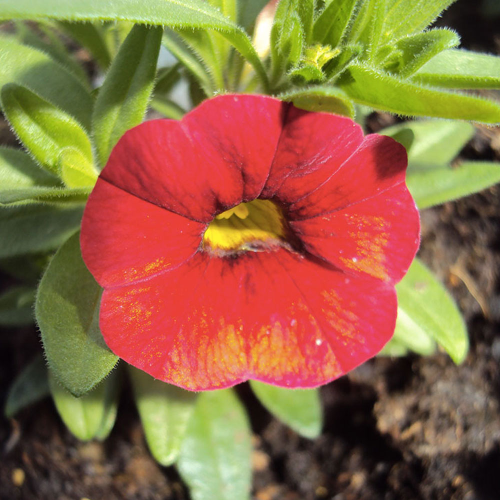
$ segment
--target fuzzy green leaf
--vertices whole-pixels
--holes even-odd
[[[105,345],[99,326],[99,307],[102,290],[87,269],[80,255],[79,232],[70,238],[58,251],[51,261],[39,285],[35,311],[47,360],[52,371],[59,381],[75,396],[81,396],[91,390],[108,375],[119,359]]]
[[[60,154],[58,164],[59,176],[68,188],[78,188],[90,191],[92,189],[96,182],[98,174],[92,165],[79,149],[72,147],[65,147]]]
[[[475,130],[473,126],[467,123],[463,122],[439,120],[424,120],[420,121],[410,121],[388,128],[384,129],[379,133],[392,137],[400,143],[401,132],[409,132],[411,139],[409,147],[407,147],[410,166],[413,162],[422,164],[445,165],[449,164],[459,153],[474,135]]]
[[[330,3],[322,12],[314,22],[313,36],[313,40],[321,43],[330,45],[333,48],[337,47],[342,40],[349,24],[355,12],[357,0],[338,0]]]
[[[90,127],[90,120],[93,104],[92,98],[82,83],[70,72],[51,59],[48,55],[33,48],[23,45],[11,38],[0,35],[0,87],[10,83],[15,83],[25,86],[43,98],[68,113],[75,118],[85,127]],[[0,13],[3,9],[0,5]]]
[[[405,320],[400,323],[400,330],[399,341],[405,341],[407,346],[411,344],[411,337],[419,334],[419,330],[423,331],[426,335],[433,339],[445,349],[455,363],[459,364],[464,360],[468,350],[468,337],[464,322],[458,309],[450,295],[434,276],[419,260],[415,259],[407,274],[396,287],[399,307],[405,313]]]
[[[75,75],[86,88],[90,90],[87,74],[76,60],[70,54],[67,48],[64,44],[49,26],[44,23],[39,23],[35,29],[29,27],[28,23],[20,22],[16,22],[16,34],[19,41],[24,44],[46,53],[55,61]],[[41,36],[34,31],[41,32]]]
[[[136,25],[125,40],[111,66],[104,83],[100,90],[94,110],[93,120],[93,133],[101,165],[105,165],[112,149],[126,131],[142,122],[145,114],[156,76],[156,65],[161,44],[162,30],[158,27],[150,28],[140,25]]]
[[[341,90],[332,86],[313,86],[311,87],[292,91],[278,96],[281,100],[293,102],[296,107],[310,111],[315,111],[328,112],[350,117],[354,117],[354,106],[347,95]]]
[[[249,424],[246,413],[232,389],[227,389],[201,393],[182,445],[177,467],[182,477],[188,485],[193,500],[248,500],[250,496],[251,468],[251,448]]]
[[[10,387],[5,406],[4,413],[7,418],[12,418],[20,411],[49,395],[49,388],[46,363],[40,354],[34,360],[30,362],[16,378]]]
[[[0,177],[2,181],[0,188],[0,194],[6,190],[22,188],[39,187],[53,188],[54,187],[62,187],[61,183],[56,177],[41,169],[33,160],[30,156],[21,150],[3,147],[0,146]]]
[[[116,370],[97,387],[92,392],[77,398],[61,386],[53,373],[49,369],[49,387],[57,410],[63,421],[72,434],[80,440],[87,441],[95,438],[104,439],[110,432],[116,419],[119,391],[119,372]]]
[[[35,297],[35,291],[32,287],[22,286],[15,286],[0,294],[0,326],[22,326],[34,324],[33,306]]]
[[[194,410],[197,394],[182,389],[155,379],[146,373],[129,365],[129,374],[132,382],[134,397],[140,416],[148,446],[153,456],[161,465],[166,466],[172,465],[177,459],[189,420]]]
[[[469,120],[493,124],[500,123],[500,104],[477,97],[473,97],[457,93],[446,92],[422,86],[399,79],[369,67],[356,64],[353,64],[347,69],[339,80],[338,84],[354,101],[377,109],[391,112],[402,115],[439,117],[453,119]]]
[[[298,390],[281,388],[255,381],[249,381],[253,391],[263,405],[277,418],[289,426],[298,433],[303,436],[311,439],[319,436],[321,432],[323,422],[321,404],[319,393],[318,389]]]
[[[0,177],[3,181],[0,190],[0,204],[21,203],[36,201],[42,201],[55,203],[59,202],[68,203],[66,202],[84,201],[90,192],[88,189],[66,189],[56,177],[41,169],[27,154],[20,150],[0,147]]]
[[[500,89],[500,57],[492,55],[478,53],[457,49],[451,49],[440,53],[425,64],[412,78],[414,81],[444,88],[475,89],[491,88],[492,89]]]
[[[64,242],[79,228],[83,211],[83,205],[59,206],[31,204],[26,206],[6,207],[0,207],[0,259],[21,255],[52,251],[59,247]]]
[[[413,165],[407,176],[407,185],[419,208],[424,209],[479,192],[500,182],[500,163],[480,162],[464,162],[459,167],[453,168],[446,166],[424,165]]]
[[[46,0],[42,2],[34,2],[30,0],[3,0],[0,10],[0,19],[21,19],[36,20],[42,18],[77,21],[129,21],[140,24],[168,26],[174,28],[186,28],[205,29],[219,31],[253,66],[265,86],[267,85],[267,76],[263,66],[248,36],[243,29],[227,18],[218,10],[202,0],[149,0],[145,2],[141,0],[115,0],[111,2],[97,2],[93,0],[79,0],[77,10],[72,3],[65,0]]]
[[[177,33],[172,30],[166,29],[163,36],[162,43],[195,78],[207,96],[211,95],[215,89],[215,85],[212,81],[212,79],[204,65],[200,62]]]
[[[95,25],[89,22],[75,22],[61,21],[56,24],[66,33],[89,51],[95,60],[103,70],[107,69],[111,62],[111,57],[101,32]]]
[[[385,31],[385,39],[390,40],[399,38],[422,31],[441,15],[441,13],[457,0],[416,0],[412,1],[398,0],[391,0],[386,16]]]
[[[282,74],[297,65],[301,59],[304,42],[304,30],[300,16],[297,10],[296,0],[283,0],[278,4],[271,32],[271,57],[273,80],[278,81]]]
[[[26,88],[15,84],[6,84],[1,91],[1,99],[4,112],[16,134],[38,162],[52,173],[57,173],[59,157],[64,147],[71,146],[79,150],[84,157],[88,164],[92,165],[92,149],[90,140],[85,131],[73,117],[40,97]]]
[[[402,77],[408,77],[414,73],[428,61],[444,50],[457,46],[460,42],[460,38],[455,32],[445,29],[435,29],[406,37],[400,40],[394,45],[390,47],[394,54],[387,58],[383,65],[385,70]]]

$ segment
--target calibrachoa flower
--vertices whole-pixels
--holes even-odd
[[[217,389],[254,379],[285,387],[314,387],[335,379],[378,353],[394,333],[397,305],[394,285],[405,275],[419,245],[419,218],[414,202],[405,186],[406,153],[403,147],[388,137],[373,135],[365,137],[353,120],[329,114],[306,112],[273,98],[253,95],[225,95],[208,100],[180,120],[157,120],[145,122],[126,133],[116,146],[89,199],[83,218],[81,245],[85,262],[103,289],[99,324],[108,347],[121,358],[159,379],[192,390]]]

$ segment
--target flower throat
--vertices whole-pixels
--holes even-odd
[[[286,239],[285,221],[281,210],[274,202],[267,200],[256,200],[246,203],[242,203],[216,216],[209,225],[203,236],[203,248],[214,253],[227,254],[245,251],[258,251],[267,249],[271,247],[285,243]]]

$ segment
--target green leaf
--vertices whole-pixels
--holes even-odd
[[[134,397],[140,416],[149,448],[153,456],[161,465],[166,466],[171,465],[177,460],[189,420],[194,410],[197,394],[182,389],[155,379],[146,373],[131,366],[128,366],[134,393]]]
[[[85,189],[66,189],[56,177],[44,171],[23,151],[0,147],[0,176],[2,183],[0,190],[0,204],[5,204],[36,201],[57,202],[65,202],[84,201],[91,190]]]
[[[99,328],[99,307],[102,290],[87,269],[81,256],[78,232],[70,238],[58,251],[51,261],[39,285],[35,311],[47,360],[52,371],[59,381],[75,396],[79,397],[91,390],[106,377],[117,363],[118,359],[106,346]]]
[[[415,319],[408,314],[404,308],[398,306],[398,313],[395,330],[393,338],[398,343],[406,348],[423,356],[428,356],[434,354],[436,350],[436,343],[426,331],[420,325]]]
[[[407,346],[398,340],[393,337],[384,347],[378,354],[377,356],[381,356],[400,357],[405,356],[410,352]]]
[[[450,49],[438,54],[424,65],[419,70],[413,77],[413,81],[440,87],[448,88],[471,89],[500,89],[500,57],[492,55],[478,53],[457,49]]]
[[[35,202],[41,202],[55,204],[66,204],[78,202],[84,202],[88,197],[90,193],[89,189],[82,188],[76,189],[56,188],[33,187],[31,188],[19,188],[0,191],[0,205],[11,206],[16,206],[28,204]]]
[[[287,93],[276,96],[285,101],[291,101],[296,107],[310,111],[317,111],[328,112],[346,116],[353,117],[355,112],[354,106],[347,95],[341,89],[331,86],[314,86],[298,90],[293,90]]]
[[[390,136],[399,141],[398,136],[404,131],[409,132],[412,138],[410,147],[408,148],[408,156],[410,164],[414,162],[416,163],[440,165],[446,165],[454,159],[474,135],[475,130],[473,126],[467,123],[462,122],[439,120],[407,121],[399,125],[384,129],[379,133]]]
[[[2,181],[0,188],[0,193],[12,189],[36,187],[44,187],[48,188],[61,187],[59,179],[43,170],[36,164],[28,154],[18,149],[14,149],[0,146],[0,177]]]
[[[93,439],[104,439],[110,432],[116,419],[119,391],[119,371],[116,370],[93,391],[84,396],[77,398],[63,388],[49,369],[49,387],[57,410],[63,421],[72,434],[79,439],[85,441]]]
[[[69,53],[66,47],[50,27],[40,22],[35,29],[41,32],[42,36],[34,33],[34,29],[30,28],[27,23],[21,22],[16,22],[17,33],[17,37],[21,43],[32,47],[48,54],[54,60],[70,71],[89,89],[88,77],[86,73],[80,65]],[[44,36],[48,40],[42,39]]]
[[[249,424],[246,413],[232,389],[205,392],[200,395],[182,445],[177,467],[181,476],[189,486],[192,500],[248,500],[250,496],[251,468],[251,448]]]
[[[32,254],[51,251],[57,248],[64,242],[79,228],[84,207],[80,205],[58,206],[32,204],[18,207],[0,207],[0,259],[19,255]]]
[[[300,16],[297,10],[297,4],[296,0],[283,0],[278,4],[271,32],[271,57],[273,81],[278,81],[284,72],[289,70],[298,64],[301,58],[305,35]]]
[[[4,413],[6,418],[12,418],[21,410],[35,403],[49,395],[49,389],[46,364],[42,356],[38,355],[34,360],[30,362],[16,378],[10,387],[5,406]]]
[[[92,164],[88,162],[87,158],[82,153],[79,149],[72,147],[66,147],[61,151],[58,162],[59,176],[67,187],[72,188],[86,188],[87,192],[90,192],[97,180],[98,175]]]
[[[101,32],[94,24],[77,22],[60,21],[57,24],[61,29],[89,51],[102,70],[106,70],[111,62],[111,57]]]
[[[181,74],[179,70],[181,66],[179,63],[172,66],[159,69],[157,73],[156,78],[154,89],[154,96],[166,96],[173,88],[177,84],[181,78]]]
[[[33,307],[35,296],[35,292],[34,288],[25,286],[15,286],[0,294],[0,326],[22,326],[34,324]]]
[[[407,185],[419,208],[424,209],[479,192],[500,182],[500,163],[480,162],[465,162],[453,169],[447,166],[423,165],[415,165],[408,171],[407,180]]]
[[[405,321],[400,323],[401,333],[398,340],[405,339],[407,346],[411,337],[419,334],[416,327],[433,339],[445,349],[455,363],[459,364],[464,360],[468,350],[468,337],[464,322],[458,309],[450,295],[434,276],[419,260],[415,259],[407,274],[396,287],[399,307],[406,315]]]
[[[191,30],[186,29],[182,30],[177,30],[177,33],[190,50],[206,69],[211,78],[213,91],[211,92],[223,92],[225,87],[224,74],[226,51],[220,45],[216,39],[216,34],[209,33],[201,30]]]
[[[357,0],[339,0],[330,3],[322,12],[318,17],[314,23],[313,40],[322,43],[330,45],[333,48],[337,47],[343,39],[347,28],[355,12]]]
[[[58,161],[63,148],[71,146],[79,150],[89,164],[92,164],[92,149],[89,137],[76,120],[70,115],[35,94],[26,88],[15,84],[4,85],[1,91],[1,98],[5,115],[19,138],[39,163],[53,173],[58,173]]]
[[[93,104],[92,98],[82,83],[70,72],[51,59],[47,54],[23,45],[11,38],[4,36],[0,36],[0,82],[0,87],[10,83],[15,83],[25,86],[46,100],[70,114],[75,118],[85,127],[90,127],[90,120]],[[0,14],[3,9],[0,5]]]
[[[136,24],[125,40],[111,66],[104,83],[100,90],[94,110],[93,120],[93,132],[97,150],[101,165],[105,165],[112,149],[126,131],[142,122],[146,111],[155,80],[157,60],[161,43],[162,31],[159,27],[149,28]]]
[[[404,81],[369,67],[353,64],[344,73],[339,80],[338,84],[354,101],[377,109],[410,116],[425,116],[477,121],[493,124],[500,123],[500,104],[477,97],[473,97],[457,93],[444,92]]]
[[[390,47],[393,52],[384,62],[383,66],[385,70],[402,77],[408,77],[414,73],[428,61],[444,50],[457,46],[460,42],[459,36],[453,31],[446,29],[435,29],[406,37],[400,40],[394,45]]]
[[[21,281],[26,284],[33,286],[33,287],[37,285],[43,271],[46,267],[50,258],[46,253],[39,253],[41,254],[25,255],[0,259],[0,270],[4,273]]]
[[[163,97],[154,97],[150,104],[153,109],[167,118],[179,120],[183,117],[186,111],[174,102],[167,98]]]
[[[79,0],[77,8],[66,0],[46,0],[42,2],[34,2],[30,0],[4,0],[0,9],[0,19],[25,19],[33,20],[44,18],[78,21],[102,21],[106,20],[115,21],[129,21],[141,24],[168,26],[174,28],[191,28],[215,30],[220,32],[253,66],[265,87],[267,84],[267,77],[264,67],[244,30],[228,19],[218,10],[202,0],[149,0],[145,2],[141,0],[115,0],[111,2],[97,2],[93,0]]]
[[[390,40],[403,37],[409,34],[420,32],[438,18],[442,11],[448,8],[448,7],[457,0],[415,0],[410,2],[398,0],[393,0],[390,5],[386,15],[385,32],[385,39]]]
[[[322,412],[319,392],[316,388],[307,390],[299,389],[294,390],[277,387],[252,380],[250,383],[253,391],[264,406],[277,418],[289,426],[298,433],[303,436],[311,439],[319,436],[322,428]]]
[[[163,36],[162,43],[177,59],[195,78],[207,96],[211,96],[215,88],[215,86],[207,70],[182,40],[176,32],[166,29]]]

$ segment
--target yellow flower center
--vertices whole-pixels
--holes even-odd
[[[242,203],[216,216],[209,225],[203,236],[203,248],[214,252],[222,254],[248,250],[257,251],[265,249],[285,241],[285,223],[283,215],[279,207],[270,200],[255,200],[247,203]]]

